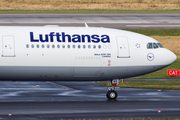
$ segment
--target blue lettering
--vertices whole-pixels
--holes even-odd
[[[93,35],[91,36],[92,40],[91,41],[95,43],[99,43],[100,42],[99,35]]]
[[[45,40],[43,40],[42,34],[39,34],[40,41],[43,42],[48,42],[49,40],[48,41],[48,36],[49,35],[45,34]]]
[[[65,37],[69,38],[68,39],[68,42],[71,42],[71,36],[68,34],[65,35],[65,32],[62,32],[62,41],[65,42]]]
[[[110,39],[108,35],[101,35],[102,39],[101,37],[101,42],[106,43],[110,43]]]
[[[61,42],[60,38],[58,37],[62,36],[58,33],[56,33],[57,41],[57,42]]]
[[[91,41],[90,35],[82,35],[82,42],[85,42],[85,37],[86,37],[88,42],[92,42]]]
[[[38,39],[34,39],[33,32],[30,32],[30,38],[31,42],[39,42],[39,40]]]
[[[76,43],[80,42],[78,43],[83,42],[83,43],[85,42],[92,43],[90,42],[97,43],[101,42],[104,43],[110,43],[110,37],[107,35],[99,35],[95,34],[91,35],[86,34],[84,35],[75,34],[71,35],[64,33],[66,32],[61,32],[61,34],[57,32],[51,32],[48,34],[39,34],[39,39],[35,39],[34,37],[34,33],[32,32],[30,32],[30,41],[33,42],[56,42],[54,41],[61,42],[71,42]]]
[[[53,42],[54,31],[53,33],[52,31],[49,35],[50,37],[50,41]]]
[[[76,35],[71,36],[74,38],[72,38],[72,42],[77,43],[77,42],[81,42],[81,40],[80,35],[74,34]]]

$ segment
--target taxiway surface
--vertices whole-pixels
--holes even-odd
[[[72,26],[85,27],[84,23],[86,23],[91,27],[104,27],[108,28],[127,29],[176,29],[180,29],[180,23],[179,18],[180,20],[180,14],[178,13],[119,13],[121,14],[115,13],[103,13],[99,14],[95,13],[97,14],[0,14],[0,25],[3,26],[36,26],[51,25],[68,26]]]
[[[55,120],[64,119],[95,119],[102,118],[100,119],[117,118],[138,118],[136,117],[147,118],[149,117],[154,118],[168,117],[175,118],[180,117],[180,90],[163,90],[159,92],[155,89],[143,89],[125,88],[121,88],[116,90],[119,95],[116,101],[111,101],[107,100],[106,96],[107,88],[101,85],[94,82],[37,82],[23,82],[15,81],[17,82],[6,81],[2,81],[0,84],[0,119],[15,119],[22,120],[20,119],[33,120],[44,120],[51,119]],[[163,112],[158,113],[159,108]],[[12,115],[10,118],[8,115],[10,112]],[[39,88],[36,86],[39,85]]]

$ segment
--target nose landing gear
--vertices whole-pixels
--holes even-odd
[[[115,79],[117,80],[111,80],[111,85],[112,86],[108,87],[108,91],[106,95],[109,100],[115,100],[116,99],[118,95],[116,91],[114,90],[119,87],[115,87],[118,85],[119,85],[119,80]]]
[[[117,92],[113,90],[109,91],[108,91],[106,95],[109,100],[115,100],[117,97]]]

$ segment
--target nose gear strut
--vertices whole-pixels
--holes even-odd
[[[109,100],[115,100],[116,99],[118,95],[116,91],[115,90],[116,88],[120,88],[115,86],[119,85],[119,80],[117,79],[114,80],[111,80],[110,86],[108,87],[108,91],[106,95]]]

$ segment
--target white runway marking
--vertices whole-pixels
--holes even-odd
[[[45,82],[58,86],[71,90],[77,90],[66,86],[65,86],[55,83],[47,81]]]

